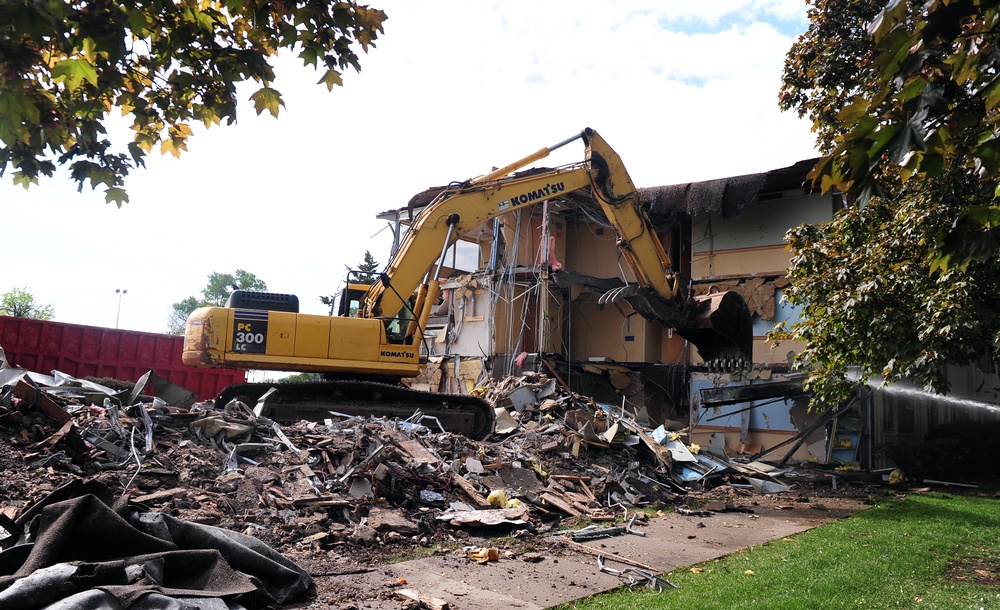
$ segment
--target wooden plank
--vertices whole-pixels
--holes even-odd
[[[555,480],[580,481],[579,482],[591,480],[591,477],[576,475],[554,474],[550,474],[548,478]]]
[[[56,421],[62,426],[72,420],[72,416],[61,406],[39,389],[26,381],[22,377],[11,390],[12,395],[25,401],[30,405],[34,405],[45,414]]]
[[[139,503],[155,502],[171,498],[176,495],[186,492],[186,488],[178,487],[159,491],[141,496],[130,497],[131,501]]]
[[[628,565],[645,569],[654,574],[658,574],[662,571],[650,566],[627,558],[578,543],[567,538],[563,538],[563,542],[573,548],[592,555],[609,559]]]
[[[401,597],[416,603],[421,607],[425,607],[431,610],[449,610],[449,606],[447,602],[438,598],[427,596],[413,589],[399,589],[395,592]]]
[[[472,501],[480,507],[485,508],[490,506],[486,498],[476,491],[472,484],[465,478],[453,472],[451,479],[454,484],[461,488]]]
[[[578,517],[583,516],[584,513],[579,511],[575,508],[565,499],[550,492],[544,492],[538,496],[544,501],[554,506],[563,512],[571,516]]]
[[[392,442],[415,462],[419,465],[435,465],[440,463],[440,459],[428,450],[416,440],[410,439],[399,433],[392,433]]]

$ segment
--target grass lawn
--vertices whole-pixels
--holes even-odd
[[[1000,609],[1000,498],[938,493],[910,494],[881,502],[871,508],[846,519],[790,538],[781,539],[691,568],[680,568],[665,577],[680,588],[656,593],[640,588],[633,591],[622,589],[564,606],[575,610],[680,608],[691,610],[707,608],[772,609],[905,608],[932,609]]]

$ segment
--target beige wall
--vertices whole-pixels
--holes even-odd
[[[617,247],[614,229],[602,227],[588,223],[575,223],[567,227],[563,262],[568,270],[600,278],[612,278],[621,277],[623,270],[629,280],[634,280],[634,276],[627,267],[625,261],[620,259]]]
[[[778,245],[742,248],[738,249],[696,253],[692,260],[691,269],[692,277],[696,281],[714,277],[724,278],[729,277],[744,277],[758,275],[782,275],[786,272],[789,261],[789,253],[783,244]]]
[[[664,349],[663,341],[665,334],[659,324],[649,322],[637,315],[626,318],[613,304],[599,310],[597,300],[601,295],[600,291],[590,288],[574,289],[571,309],[568,350],[572,358],[582,360],[599,357],[608,358],[616,362],[659,362]],[[618,278],[625,269],[625,262],[619,259],[614,230],[587,223],[575,223],[567,226],[565,244],[565,268],[570,271],[599,278]],[[625,277],[635,279],[630,272]]]

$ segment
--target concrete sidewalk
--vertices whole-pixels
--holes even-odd
[[[540,562],[533,563],[501,557],[499,561],[481,565],[456,554],[443,555],[384,566],[365,574],[330,577],[333,581],[323,584],[340,591],[350,592],[358,609],[393,609],[403,607],[398,591],[405,588],[416,593],[421,600],[441,600],[452,610],[494,610],[501,607],[536,610],[575,600],[613,589],[624,584],[618,577],[599,571],[596,556],[568,548],[551,552],[544,550],[552,541],[547,539],[539,541]],[[645,537],[630,534],[585,542],[587,546],[653,567],[660,574],[682,567],[694,565],[772,540],[799,533],[860,510],[864,506],[859,502],[857,506],[827,510],[812,510],[807,506],[789,510],[754,507],[755,513],[726,512],[704,517],[684,516],[674,512],[635,527],[646,533]],[[607,559],[606,567],[620,570],[629,566]]]

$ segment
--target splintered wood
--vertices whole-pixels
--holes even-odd
[[[590,478],[576,475],[562,475],[554,474],[549,477],[549,483],[545,490],[537,496],[545,503],[572,517],[585,517],[595,521],[613,520],[615,515],[607,513],[588,486],[586,482]]]

